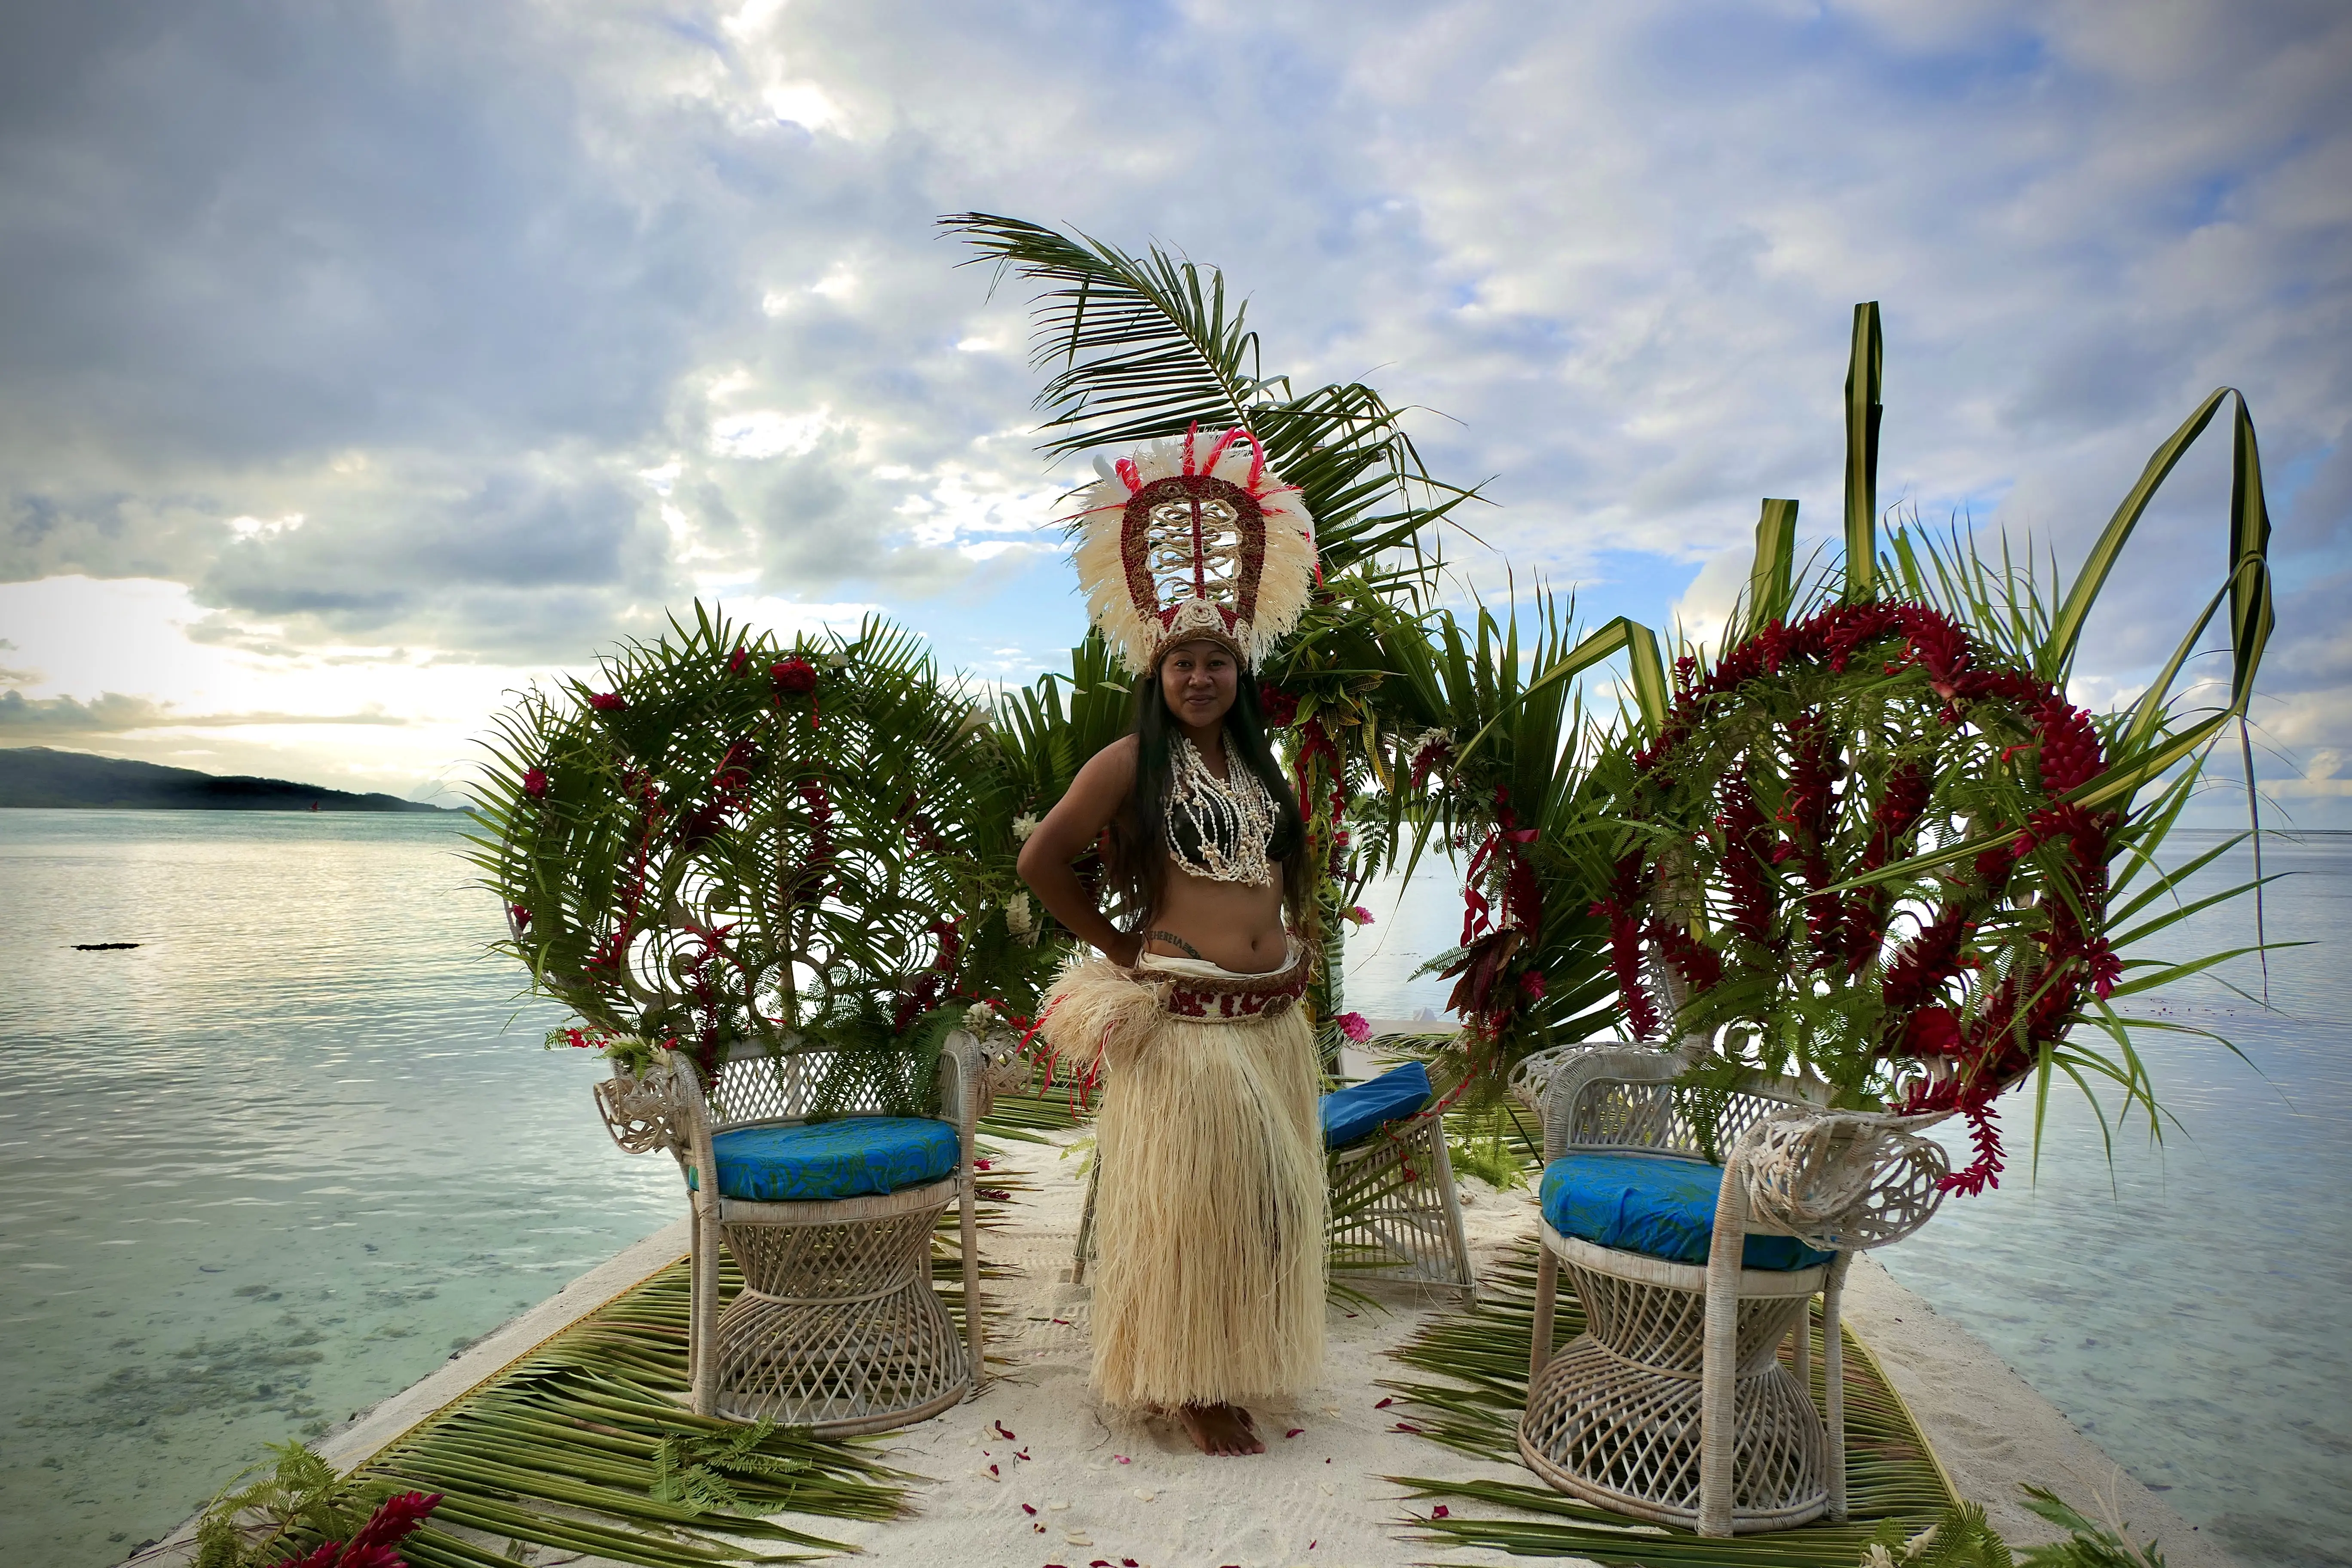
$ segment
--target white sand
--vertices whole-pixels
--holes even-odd
[[[1023,1170],[1036,1185],[1015,1205],[1011,1225],[982,1238],[986,1257],[1024,1271],[994,1288],[1011,1320],[992,1348],[1010,1360],[976,1401],[891,1438],[894,1462],[936,1479],[916,1491],[917,1517],[827,1531],[865,1545],[879,1563],[1019,1568],[1133,1561],[1149,1568],[1358,1564],[1525,1561],[1485,1551],[1450,1552],[1400,1539],[1407,1505],[1382,1475],[1528,1479],[1525,1470],[1476,1465],[1422,1438],[1391,1430],[1397,1411],[1378,1409],[1379,1380],[1414,1375],[1383,1354],[1411,1333],[1423,1311],[1448,1307],[1452,1298],[1412,1289],[1381,1289],[1391,1313],[1332,1314],[1324,1383],[1295,1405],[1256,1411],[1269,1450],[1264,1457],[1213,1459],[1198,1455],[1171,1423],[1111,1419],[1087,1394],[1087,1289],[1067,1282],[1082,1190],[1076,1159],[1018,1144],[1001,1168]],[[2020,1481],[2039,1480],[2095,1516],[2095,1499],[2112,1494],[2138,1541],[2156,1534],[2175,1568],[2229,1568],[2229,1556],[2118,1468],[1986,1347],[1864,1258],[1852,1270],[1849,1318],[1904,1395],[1962,1495],[1985,1505],[2004,1537],[2021,1545],[2060,1534],[2017,1505]],[[1474,1259],[1482,1270],[1536,1223],[1531,1193],[1501,1194],[1465,1175],[1461,1182]]]
[[[1316,1568],[1432,1562],[1529,1563],[1490,1551],[1446,1551],[1400,1538],[1409,1507],[1384,1475],[1528,1479],[1524,1470],[1474,1464],[1427,1440],[1392,1430],[1398,1412],[1378,1408],[1380,1379],[1412,1375],[1384,1354],[1411,1333],[1423,1312],[1451,1306],[1451,1293],[1375,1287],[1389,1311],[1332,1310],[1324,1382],[1296,1404],[1255,1409],[1269,1451],[1262,1457],[1213,1459],[1199,1455],[1171,1423],[1109,1418],[1086,1390],[1087,1290],[1068,1281],[1082,1191],[1076,1162],[1052,1147],[1013,1143],[997,1172],[1021,1171],[1034,1186],[1013,1205],[1008,1225],[982,1235],[984,1257],[1021,1271],[990,1289],[1003,1315],[991,1345],[992,1375],[977,1400],[882,1439],[890,1462],[929,1478],[913,1488],[914,1515],[884,1524],[802,1520],[803,1528],[864,1546],[876,1564],[1006,1568],[1134,1563],[1145,1568]],[[2021,1480],[2048,1483],[2088,1513],[2111,1492],[2137,1540],[2155,1533],[2175,1568],[2230,1568],[2228,1555],[2117,1468],[1989,1349],[1864,1258],[1853,1269],[1849,1317],[1911,1407],[1962,1495],[1984,1504],[2012,1543],[2040,1542],[2058,1533],[2015,1505]],[[685,1250],[682,1224],[647,1237],[320,1446],[341,1464],[352,1464]],[[1460,1182],[1475,1262],[1482,1270],[1536,1223],[1530,1193],[1500,1194],[1466,1175]],[[185,1562],[184,1532],[173,1544],[142,1562]]]
[[[1133,1561],[1155,1568],[1361,1565],[1427,1561],[1438,1552],[1397,1539],[1404,1510],[1388,1473],[1449,1479],[1507,1474],[1392,1428],[1399,1412],[1376,1408],[1379,1379],[1412,1374],[1382,1354],[1411,1334],[1423,1310],[1451,1304],[1454,1296],[1413,1288],[1375,1288],[1391,1311],[1332,1309],[1324,1382],[1294,1404],[1254,1408],[1268,1453],[1251,1458],[1203,1458],[1171,1422],[1113,1418],[1088,1395],[1087,1289],[1067,1282],[1083,1190],[1075,1159],[1024,1143],[999,1168],[1023,1171],[1036,1185],[1013,1205],[1013,1224],[983,1236],[984,1256],[1024,1273],[994,1288],[1009,1316],[990,1350],[1005,1360],[979,1399],[891,1438],[892,1462],[937,1479],[916,1492],[917,1516],[885,1524],[816,1529],[865,1545],[880,1563],[1019,1568]],[[1526,1229],[1532,1209],[1525,1194],[1499,1197],[1476,1181],[1465,1180],[1465,1219],[1479,1268]],[[1508,1561],[1502,1553],[1475,1552],[1464,1561]]]

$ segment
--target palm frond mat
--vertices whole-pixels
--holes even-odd
[[[1875,1362],[1849,1331],[1844,1334],[1849,1521],[1728,1539],[1706,1539],[1602,1511],[1541,1484],[1494,1480],[1446,1481],[1407,1476],[1386,1477],[1419,1500],[1446,1500],[1448,1514],[1417,1521],[1425,1542],[1492,1548],[1520,1555],[1587,1557],[1617,1568],[1815,1568],[1856,1562],[1886,1521],[1901,1521],[1907,1536],[1934,1525],[1956,1499],[1919,1429]],[[1538,1256],[1531,1241],[1521,1244],[1482,1281],[1479,1307],[1433,1317],[1391,1355],[1443,1381],[1383,1380],[1382,1386],[1400,1395],[1400,1426],[1473,1458],[1519,1468],[1516,1423],[1525,1405]],[[1562,1344],[1584,1330],[1581,1308],[1562,1281],[1555,1321],[1555,1344]],[[1549,1518],[1465,1517],[1455,1504],[1500,1506]],[[1814,1318],[1813,1396],[1822,1398],[1821,1324]]]
[[[688,1264],[681,1258],[551,1339],[367,1460],[353,1477],[385,1489],[444,1493],[433,1518],[399,1548],[414,1568],[515,1568],[520,1543],[651,1568],[698,1568],[795,1562],[856,1548],[776,1521],[776,1514],[886,1521],[906,1511],[905,1482],[919,1478],[879,1463],[868,1439],[816,1440],[797,1430],[698,1417],[680,1403],[688,1390]],[[933,1246],[933,1278],[959,1330],[964,1321],[961,1266],[950,1207]],[[740,1281],[730,1258],[721,1264],[721,1297],[731,1296]],[[1002,1215],[1002,1200],[982,1205],[990,1219]],[[983,1279],[1003,1278],[1005,1270],[983,1266]],[[1010,1174],[995,1177],[1013,1188],[1026,1184]]]

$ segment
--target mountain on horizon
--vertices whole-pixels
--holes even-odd
[[[355,794],[289,781],[248,776],[215,775],[194,770],[40,747],[0,748],[0,808],[133,809],[436,813],[452,809],[379,793]]]

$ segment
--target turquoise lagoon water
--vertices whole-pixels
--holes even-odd
[[[669,1163],[622,1156],[592,1112],[584,1054],[539,1049],[550,1009],[514,1004],[515,973],[481,952],[499,932],[497,905],[467,883],[456,818],[305,814],[58,812],[0,810],[0,1311],[8,1353],[0,1388],[0,1563],[69,1567],[109,1563],[174,1525],[268,1441],[310,1435],[416,1380],[463,1345],[674,1215],[679,1206]],[[80,952],[74,942],[140,942],[135,952]]]
[[[297,815],[34,812],[0,810],[1,995],[0,1287],[9,1374],[0,1381],[0,1563],[103,1564],[175,1523],[267,1441],[306,1435],[412,1383],[464,1344],[680,1210],[669,1163],[614,1151],[589,1106],[590,1060],[537,1046],[553,1011],[515,1000],[512,973],[482,952],[499,930],[495,904],[467,884],[454,819]],[[2352,1235],[2335,1195],[2352,1177],[2352,1058],[2332,986],[2352,921],[2352,839],[2320,837],[2273,851],[2273,932],[2320,942],[2273,959],[2271,1015],[2206,984],[2164,1005],[2233,1037],[2254,1068],[2200,1041],[2150,1050],[2167,1102],[2184,1123],[2155,1152],[2138,1124],[2118,1140],[2112,1173],[2078,1099],[2054,1105],[2038,1184],[2028,1182],[2024,1113],[2009,1114],[2018,1168],[1997,1194],[1951,1204],[1921,1236],[1879,1255],[1899,1277],[1989,1342],[2131,1471],[2252,1563],[2347,1563],[2352,1384],[2344,1369]],[[1349,1004],[1370,1014],[1409,1014],[1442,1000],[1443,985],[1409,972],[1451,941],[1459,906],[1425,889],[1352,943]],[[2177,943],[2226,945],[2245,920],[2232,914]],[[75,942],[140,941],[134,952],[75,952]]]

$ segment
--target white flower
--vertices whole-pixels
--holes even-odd
[[[966,1009],[962,1018],[965,1027],[976,1033],[984,1033],[994,1026],[997,1018],[992,1003],[982,1001],[974,1004]]]
[[[1024,814],[1014,819],[1012,830],[1016,842],[1025,842],[1039,825],[1039,817]]]
[[[1009,933],[1026,943],[1034,943],[1037,933],[1026,892],[1016,891],[1005,900],[1006,923]]]

